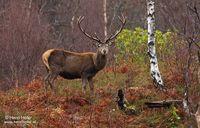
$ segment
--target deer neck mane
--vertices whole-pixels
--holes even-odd
[[[98,71],[104,68],[106,64],[107,60],[107,55],[103,55],[98,51],[97,51],[94,58],[94,62],[95,66]]]

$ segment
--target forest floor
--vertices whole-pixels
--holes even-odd
[[[17,127],[46,128],[156,128],[173,127],[182,128],[187,127],[187,124],[194,123],[187,119],[182,109],[182,106],[171,107],[167,108],[157,108],[151,109],[143,104],[147,101],[151,101],[173,99],[182,99],[183,89],[183,81],[181,75],[177,73],[163,70],[163,78],[165,78],[165,83],[168,87],[168,92],[165,93],[155,88],[151,80],[149,73],[148,68],[141,68],[141,66],[135,66],[126,64],[122,64],[116,68],[108,67],[98,73],[95,77],[95,93],[93,97],[90,96],[89,87],[85,96],[81,91],[81,80],[65,80],[59,77],[56,81],[56,94],[49,90],[46,94],[42,80],[36,79],[25,85],[18,88],[9,90],[5,92],[0,92],[0,127]],[[136,113],[132,115],[128,115],[118,109],[116,101],[117,93],[118,89],[123,89],[125,96],[129,103],[136,107]]]

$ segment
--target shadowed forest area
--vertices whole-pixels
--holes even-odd
[[[35,0],[0,0],[0,127],[11,128],[9,127],[46,128],[154,128],[197,128],[200,123],[200,54],[199,50],[200,46],[200,0],[155,0],[156,52],[160,71],[167,91],[165,92],[156,88],[151,78],[148,52],[147,11],[147,0]],[[105,68],[99,71],[94,78],[94,94],[92,96],[88,85],[85,95],[82,91],[81,79],[69,80],[59,77],[55,81],[55,92],[49,88],[46,93],[44,79],[47,74],[46,68],[42,61],[42,55],[46,50],[54,48],[66,50],[79,53],[86,52],[96,52],[97,48],[94,41],[88,38],[80,31],[77,23],[80,16],[84,16],[84,20],[81,25],[87,33],[103,40],[116,32],[120,27],[120,20],[117,18],[123,14],[126,18],[126,23],[123,29],[115,39],[113,44],[109,48],[107,62]],[[173,104],[166,107],[150,108],[144,103],[164,100],[186,100],[189,112],[185,108],[184,104]],[[129,112],[119,109],[117,101],[118,91],[121,88],[128,103],[128,107],[135,112]],[[5,123],[5,121],[26,121],[15,123]]]

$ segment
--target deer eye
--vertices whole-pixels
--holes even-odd
[[[108,46],[110,46],[114,43],[112,42],[110,42],[109,41]]]

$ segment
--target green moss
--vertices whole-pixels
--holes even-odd
[[[11,95],[9,96],[20,96],[18,97],[24,96],[28,93],[27,92],[21,89],[19,90],[12,89],[14,90],[9,90],[7,94],[9,95],[7,96]]]
[[[3,124],[5,119],[5,113],[2,111],[0,111],[0,124]]]

